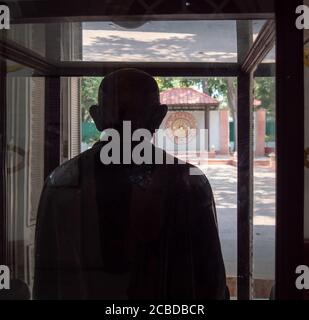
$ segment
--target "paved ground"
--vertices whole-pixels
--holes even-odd
[[[259,279],[274,279],[275,253],[275,172],[267,168],[255,168],[254,178],[254,247],[253,268],[254,278]],[[218,214],[218,219],[221,242],[227,273],[228,276],[236,276],[237,270],[237,215],[236,208],[237,198],[236,194],[237,172],[236,167],[225,165],[212,165],[202,168],[206,174],[212,186],[214,192]]]

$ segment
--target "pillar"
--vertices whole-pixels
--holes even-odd
[[[228,155],[229,153],[229,110],[219,110],[219,121],[220,127],[219,131],[220,137],[220,149],[218,153],[222,155]]]
[[[256,111],[255,116],[255,156],[259,157],[263,157],[265,154],[265,138],[266,118],[266,110],[262,108],[261,108]]]

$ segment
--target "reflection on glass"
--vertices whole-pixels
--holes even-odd
[[[34,259],[34,238],[36,217],[37,213],[39,200],[43,185],[44,179],[43,173],[44,159],[44,79],[39,77],[33,78],[17,75],[24,72],[19,66],[8,62],[7,95],[7,174],[6,180],[8,189],[7,196],[9,251],[9,263],[12,279],[18,279],[17,287],[24,282],[31,289],[33,281]]]

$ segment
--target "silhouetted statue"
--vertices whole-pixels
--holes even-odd
[[[137,142],[132,142],[131,147],[124,139],[123,121],[131,121],[132,131],[141,128],[147,128],[152,134],[159,127],[167,111],[167,106],[160,104],[158,87],[154,79],[146,73],[133,69],[124,69],[112,73],[105,77],[100,86],[99,93],[99,105],[90,107],[90,113],[99,131],[105,132],[112,128],[120,133],[120,154],[121,164],[107,164],[101,159],[109,153],[103,149],[111,143],[110,137],[97,143],[90,149],[57,168],[46,180],[40,201],[36,233],[36,241],[34,295],[36,299],[160,299],[178,298],[224,299],[226,295],[226,284],[225,271],[218,234],[214,199],[209,182],[204,175],[190,175],[190,169],[199,170],[188,163],[159,164],[154,161],[144,164],[128,163],[128,158],[124,162],[125,148],[131,150],[137,146]],[[156,153],[162,154],[165,160],[175,160],[171,156],[151,144],[150,139],[143,141]]]

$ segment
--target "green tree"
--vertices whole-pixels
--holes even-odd
[[[83,77],[81,83],[82,88],[81,97],[81,114],[82,120],[83,122],[87,122],[91,121],[90,115],[89,113],[89,109],[92,105],[97,104],[99,86],[103,78],[101,77]]]
[[[259,78],[255,78],[254,90],[255,94],[255,98],[261,100],[261,107],[266,109],[267,113],[270,117],[274,118],[275,114],[276,89],[276,85],[275,78],[273,77],[257,77]]]
[[[155,77],[156,82],[157,81],[160,93],[161,92],[171,88],[177,88],[190,87],[200,89],[202,88],[202,79],[192,78],[182,78],[176,77],[178,78],[166,77]]]
[[[93,105],[98,103],[98,92],[102,77],[83,77],[81,83],[81,103],[82,135],[82,142],[89,144],[93,143],[95,141],[99,140],[100,132],[96,128],[90,116],[89,112],[89,108]]]

